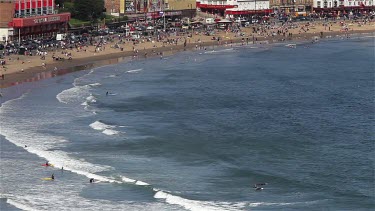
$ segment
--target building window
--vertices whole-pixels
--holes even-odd
[[[317,1],[317,7],[320,8],[321,8],[321,1]]]
[[[324,8],[327,8],[327,3],[328,5],[327,1],[324,1]]]
[[[334,1],[334,7],[335,7],[339,6],[337,5],[337,1]]]

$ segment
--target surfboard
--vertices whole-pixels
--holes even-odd
[[[51,164],[47,164],[49,165],[43,164],[41,165],[46,167],[50,166],[53,167],[55,165]]]
[[[49,181],[53,181],[53,179],[49,177],[45,178],[40,178],[43,180]]]

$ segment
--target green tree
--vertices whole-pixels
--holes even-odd
[[[100,18],[104,18],[103,10],[104,12],[104,0],[75,0],[74,3],[74,14],[75,18],[77,18],[81,20],[86,20],[95,21]]]
[[[71,16],[75,16],[75,11],[74,4],[70,2],[66,2],[62,5],[60,5],[60,8],[58,8],[59,13],[68,12],[69,12],[73,15]]]

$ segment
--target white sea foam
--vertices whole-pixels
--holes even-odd
[[[217,202],[203,201],[191,200],[183,198],[182,197],[173,195],[164,191],[162,191],[157,189],[153,189],[156,193],[155,192],[154,198],[158,199],[162,199],[166,202],[170,204],[173,204],[181,206],[185,208],[186,209],[193,211],[223,211],[221,210],[229,211],[242,209],[245,207],[246,203],[237,203],[237,204],[222,202]]]
[[[94,199],[87,199],[78,195],[74,195],[77,193],[68,190],[68,192],[57,194],[49,194],[47,198],[43,193],[28,195],[17,196],[7,200],[7,204],[8,203],[19,209],[28,211],[51,210],[71,211],[72,210],[82,211],[101,210],[124,210],[131,211],[146,210],[150,211],[169,210],[174,210],[162,203],[155,202],[149,203],[138,203],[136,204],[132,202],[114,203],[110,201],[106,200]],[[73,197],[66,197],[70,195]]]
[[[222,49],[216,50],[206,51],[205,54],[214,54],[221,53],[229,51],[233,51],[235,49],[233,48],[228,48],[226,49]]]
[[[120,132],[116,130],[113,129],[117,127],[116,126],[110,125],[104,123],[99,121],[95,121],[94,123],[90,124],[90,127],[96,130],[101,131],[103,131],[101,132],[107,135],[118,135]]]
[[[101,132],[107,135],[117,135],[121,132],[114,130],[110,129],[106,129],[103,131]]]
[[[92,84],[87,85],[93,87],[101,86],[103,84],[99,83],[94,83]]]
[[[108,125],[104,123],[103,123],[100,121],[95,121],[94,123],[90,124],[90,127],[96,130],[100,130],[100,131],[102,130],[114,128],[114,126]]]
[[[69,89],[63,91],[56,95],[56,99],[57,98],[59,102],[67,104],[75,102],[80,102],[84,101],[86,97],[90,96],[89,87],[85,86],[76,86]]]
[[[133,179],[132,179],[122,176],[121,178],[123,182],[128,183],[134,183],[137,181]]]
[[[143,186],[148,186],[151,185],[145,182],[139,181],[139,180],[135,182],[136,185]]]
[[[125,72],[129,73],[134,73],[144,70],[142,69],[136,69],[127,71]]]
[[[96,102],[96,97],[91,94],[90,96],[86,98],[87,102],[91,102],[92,103]]]
[[[39,209],[35,209],[33,208],[29,205],[25,201],[21,202],[11,199],[7,199],[7,203],[8,203],[19,209],[27,211],[39,211]]]

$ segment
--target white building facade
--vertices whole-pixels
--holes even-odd
[[[269,0],[198,0],[197,3],[197,8],[198,8],[202,11],[211,13],[225,15],[223,14],[232,15],[241,15],[258,14],[262,14],[271,13],[270,7]]]
[[[335,14],[358,13],[364,14],[368,13],[373,12],[375,11],[375,0],[313,0],[313,10],[318,13],[331,13]]]
[[[375,6],[375,0],[314,0],[313,3],[313,7],[316,8],[327,8],[346,7],[361,7]]]

